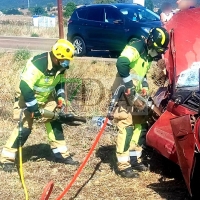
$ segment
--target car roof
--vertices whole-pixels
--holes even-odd
[[[127,7],[134,8],[132,7],[137,8],[142,8],[140,7],[144,8],[145,7],[139,4],[134,3],[130,4],[126,3],[116,3],[114,4],[93,4],[80,6],[78,9],[86,8],[95,7],[103,7],[108,6],[120,9],[127,8]]]
[[[127,8],[127,7],[134,8],[132,7],[137,8],[145,7],[139,4],[134,3],[132,4],[118,3],[115,4],[112,4],[115,6],[120,9]]]

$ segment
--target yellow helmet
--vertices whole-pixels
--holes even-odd
[[[68,60],[72,60],[74,56],[74,53],[75,49],[72,43],[67,40],[63,39],[58,39],[56,43],[53,45],[52,50],[53,55],[58,59],[62,60],[66,59]]]

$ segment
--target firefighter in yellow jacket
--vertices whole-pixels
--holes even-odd
[[[149,35],[147,39],[132,39],[125,47],[118,59],[116,65],[118,72],[116,80],[113,86],[113,90],[117,86],[120,81],[125,84],[126,90],[126,95],[120,99],[116,108],[114,112],[114,118],[117,124],[118,128],[118,134],[116,144],[116,154],[118,162],[118,171],[121,176],[129,178],[134,178],[138,177],[138,174],[134,172],[134,170],[143,171],[148,169],[143,164],[138,162],[138,158],[141,156],[142,148],[141,148],[145,143],[145,135],[147,131],[147,125],[144,116],[140,116],[140,112],[145,108],[145,104],[144,97],[147,96],[148,90],[148,84],[146,79],[146,75],[150,67],[153,60],[160,59],[162,54],[166,51],[169,41],[169,35],[167,31],[163,28],[160,27],[151,29]]]
[[[14,107],[14,118],[18,117],[23,108],[23,117],[22,144],[24,144],[31,132],[34,119],[41,119],[40,107],[48,110],[53,111],[58,107],[63,109],[66,105],[65,98],[65,72],[69,67],[69,62],[73,59],[74,53],[74,46],[68,41],[64,39],[59,39],[53,46],[51,51],[40,54],[33,57],[29,59],[21,75],[19,89],[16,93]],[[65,143],[62,126],[59,122],[55,121],[49,121],[44,121],[48,136],[51,148],[56,162],[58,162],[73,165],[78,165],[79,162],[73,160],[69,152]],[[5,171],[12,172],[10,171],[16,170],[15,163],[15,159],[18,148],[18,126],[13,131],[7,142],[3,148],[1,155],[0,162],[1,168]]]

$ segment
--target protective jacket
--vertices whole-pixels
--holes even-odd
[[[126,45],[119,58],[118,58],[116,66],[119,74],[125,84],[126,87],[129,88],[133,87],[133,84],[136,88],[137,92],[144,87],[148,86],[146,81],[145,78],[146,74],[150,67],[152,60],[152,59],[148,54],[147,48],[144,40],[134,39],[130,44]]]
[[[21,75],[20,88],[21,93],[23,97],[27,107],[29,111],[33,111],[37,109],[38,109],[39,104],[44,104],[48,99],[49,95],[55,92],[57,98],[60,97],[65,97],[65,83],[64,85],[65,79],[64,74],[65,70],[64,69],[56,70],[54,69],[59,69],[59,66],[53,67],[49,51],[45,53],[41,54],[33,57],[29,59]]]

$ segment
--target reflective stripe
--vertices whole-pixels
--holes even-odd
[[[142,153],[141,151],[129,151],[129,155],[131,156],[135,156],[139,157],[143,154]]]
[[[62,146],[57,148],[56,148],[52,150],[54,154],[59,153],[66,152],[67,151],[67,147],[66,146]]]
[[[132,80],[132,79],[131,75],[127,76],[129,77],[123,78],[123,82],[126,83]]]
[[[162,37],[161,44],[163,45],[165,41],[166,40],[164,31],[159,28],[156,28],[157,31],[161,33]],[[155,43],[155,42],[154,41],[154,43]],[[157,47],[157,44],[156,45]]]
[[[57,92],[57,96],[60,94],[65,93],[64,89],[59,89]]]
[[[118,162],[127,162],[131,159],[130,158],[129,156],[126,156],[122,157],[118,157],[117,156]]]
[[[2,156],[7,157],[13,159],[15,159],[15,156],[16,154],[12,152],[6,151],[4,148],[2,151]]]
[[[143,77],[136,74],[131,74],[130,77],[131,75],[131,79],[136,79],[134,80],[142,81],[143,79]]]
[[[29,107],[33,106],[37,104],[37,100],[36,99],[30,102],[25,102],[26,106]]]
[[[46,88],[45,88],[34,86],[33,89],[38,92],[49,92],[53,91],[55,87],[53,86]]]

